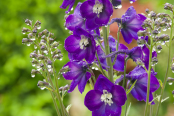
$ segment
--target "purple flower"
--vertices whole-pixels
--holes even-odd
[[[111,82],[105,77],[103,75],[99,75],[99,76],[94,87],[94,90],[89,91],[86,95],[85,98],[84,103],[87,108],[91,111],[92,111],[92,116],[120,116],[121,112],[121,106],[125,104],[125,102],[127,99],[126,94],[124,88],[118,85],[115,85]]]
[[[81,27],[82,29],[86,29],[85,23],[86,21],[86,19],[82,17],[80,11],[80,7],[82,3],[78,3],[78,4],[75,9],[74,12],[74,14],[69,15],[66,19],[66,24],[65,24],[68,29],[72,31],[76,28],[74,27]]]
[[[72,7],[73,7],[73,6],[75,2],[75,0],[64,0],[61,6],[60,7],[60,8],[65,9],[66,9],[68,5],[69,7],[68,11],[66,11],[66,13],[70,12]]]
[[[143,100],[146,101],[147,91],[148,75],[144,68],[140,66],[140,67],[138,66],[134,68],[130,73],[125,76],[128,80],[127,84],[128,86],[128,88],[130,88],[132,84],[136,81],[136,82],[132,90],[131,91],[131,95],[132,93],[133,97],[139,101]],[[151,72],[150,87],[149,101],[152,101],[153,99],[152,91],[153,92],[155,92],[159,87],[160,86],[158,81],[156,77],[155,78],[156,73],[152,70]],[[123,78],[124,76],[122,75],[117,81],[116,79],[116,83],[120,82]],[[154,102],[151,103],[154,104]]]
[[[108,0],[88,0],[83,3],[82,4],[80,8],[81,14],[83,18],[84,16],[87,20],[86,23],[86,27],[91,30],[103,25],[106,25],[108,22],[112,13],[113,13],[113,10],[111,2]]]
[[[81,28],[75,28],[74,33],[73,31],[73,35],[70,35],[65,41],[65,48],[71,55],[71,59],[77,60],[80,61],[85,58],[85,60],[89,63],[93,62],[94,61],[95,53],[96,46],[95,45],[95,41],[92,35],[87,32]]]
[[[114,65],[113,66],[114,69],[118,71],[122,71],[123,73],[124,69],[124,58],[126,58],[127,56],[125,57],[125,55],[120,54],[118,55],[117,56],[116,61]],[[107,67],[107,64],[105,54],[103,50],[102,50],[100,46],[97,46],[96,51],[97,49],[97,53],[99,57],[99,59],[103,67],[104,69],[106,65]],[[116,48],[115,39],[111,36],[108,37],[109,42],[110,52],[112,52],[116,51]],[[119,46],[118,50],[124,50],[128,49],[125,45],[121,44],[119,44]],[[115,55],[111,57],[111,61],[113,62],[115,58]],[[104,43],[102,43],[103,48],[104,47]]]
[[[121,32],[125,41],[129,44],[131,43],[133,38],[136,40],[138,39],[138,37],[137,33],[139,30],[143,30],[142,26],[141,26],[143,22],[146,18],[146,17],[140,14],[136,14],[136,11],[132,5],[131,8],[130,6],[124,15],[123,15],[121,19],[116,18],[111,20],[112,21],[108,24],[114,23],[112,22],[117,22],[117,23],[122,25]]]
[[[70,71],[63,73],[64,78],[67,80],[74,80],[71,82],[70,89],[69,88],[68,92],[72,92],[77,85],[78,85],[78,88],[81,93],[84,91],[85,87],[85,86],[87,82],[91,76],[92,75],[88,72],[87,71],[87,66],[85,62],[69,62],[65,65],[64,66],[64,67],[68,67],[70,70]]]

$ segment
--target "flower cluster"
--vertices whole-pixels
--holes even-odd
[[[170,37],[166,34],[160,34],[161,30],[164,31],[171,28],[173,24],[172,18],[168,14],[162,13],[157,14],[153,11],[146,10],[147,15],[137,14],[133,6],[129,7],[125,14],[120,18],[116,18],[110,19],[114,9],[121,8],[121,0],[87,0],[82,3],[78,3],[73,13],[69,14],[73,7],[75,0],[64,0],[60,7],[64,9],[70,6],[65,16],[65,27],[69,30],[71,35],[66,38],[65,41],[64,47],[68,53],[69,63],[65,64],[58,74],[63,76],[66,80],[72,80],[71,85],[58,88],[58,78],[54,66],[54,61],[57,59],[61,60],[63,56],[58,48],[59,42],[54,41],[52,37],[53,33],[48,32],[46,29],[41,32],[37,32],[41,27],[41,22],[37,21],[32,27],[32,21],[27,19],[24,22],[32,28],[23,28],[22,32],[23,34],[27,33],[29,38],[23,38],[22,43],[29,45],[34,44],[36,50],[29,55],[32,59],[32,65],[37,68],[31,71],[32,77],[34,77],[36,73],[42,74],[46,80],[38,82],[38,86],[42,89],[47,88],[51,91],[54,103],[54,94],[60,103],[61,109],[62,116],[68,116],[62,102],[66,91],[72,92],[78,84],[79,93],[83,93],[88,80],[91,85],[91,90],[86,94],[84,102],[85,106],[92,112],[92,116],[121,116],[122,107],[125,103],[127,99],[127,96],[130,92],[134,98],[140,101],[144,100],[146,103],[146,110],[149,104],[155,104],[155,99],[153,98],[153,94],[160,86],[158,79],[156,77],[156,73],[153,68],[158,62],[157,55],[161,51],[162,47],[161,45],[165,45],[170,40],[171,42],[172,32]],[[119,44],[119,35],[120,31],[126,43],[130,44],[134,38],[137,42],[138,46],[137,46],[129,50],[124,44]],[[109,34],[109,25],[115,22],[118,24],[117,40]],[[133,60],[137,65],[132,71],[126,74],[126,64],[129,59]],[[101,73],[97,78],[93,71],[93,67],[97,67]],[[164,9],[169,10],[173,12],[173,5],[166,3]],[[51,78],[52,76],[55,78],[56,88],[55,88]],[[119,76],[117,75],[124,74],[115,80],[113,75]],[[130,0],[131,4],[137,0]],[[174,81],[169,77],[167,81]],[[122,80],[123,82],[122,86],[119,85]],[[62,91],[62,99],[59,97]],[[172,63],[171,69],[174,70]]]

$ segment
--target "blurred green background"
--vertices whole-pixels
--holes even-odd
[[[63,0],[0,0],[0,116],[55,116],[56,114],[49,91],[45,90],[40,90],[37,86],[38,81],[44,79],[38,74],[35,78],[31,78],[31,74],[30,72],[32,68],[31,64],[31,60],[28,55],[33,51],[33,46],[29,47],[21,43],[23,37],[27,37],[20,32],[23,27],[27,27],[24,22],[26,18],[34,21],[34,22],[38,20],[42,22],[42,26],[41,30],[45,29],[45,28],[55,34],[56,40],[62,44],[59,48],[62,50],[64,57],[62,61],[58,61],[56,67],[58,71],[68,60],[67,53],[63,48],[64,40],[69,36],[68,32],[64,27],[64,20],[65,10],[59,8]],[[160,112],[160,116],[170,116],[174,116],[174,112],[170,115],[170,108],[174,108],[173,104],[174,100],[172,93],[172,90],[174,90],[174,85],[167,85],[165,91],[165,97],[169,96],[170,98],[162,104]],[[77,91],[71,94],[71,101],[69,95],[65,97],[65,106],[71,103],[75,106],[79,106],[82,114],[79,113],[79,116],[85,116],[87,111],[89,115],[90,113],[83,105],[83,101],[85,94],[81,95]],[[163,81],[164,76],[166,68],[167,57],[166,46],[163,50],[159,55],[159,62],[156,66],[156,71],[158,72],[157,77]],[[148,6],[149,10],[150,8],[158,12],[163,12],[163,4],[166,2],[173,3],[174,5],[174,0],[152,0],[154,1],[146,0],[138,0],[138,4],[143,4],[147,3],[151,6]],[[137,102],[132,97],[132,105],[129,116],[140,116],[143,114],[144,106],[144,102]],[[58,83],[62,86],[68,83],[62,77]],[[75,100],[80,101],[82,103],[73,102],[73,98],[79,98]],[[170,70],[169,76],[174,77]],[[172,54],[174,57],[174,46],[172,50]],[[76,0],[76,5],[79,0]],[[85,108],[81,108],[82,105]],[[76,112],[75,110],[71,112]],[[78,116],[74,114],[73,116]],[[85,110],[85,113],[82,112]]]

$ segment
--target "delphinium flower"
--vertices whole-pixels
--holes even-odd
[[[120,85],[115,85],[111,82],[105,77],[103,75],[99,75],[99,76],[94,87],[94,88],[95,89],[90,91],[86,94],[84,103],[87,108],[91,111],[92,111],[92,116],[120,116],[122,107],[120,106],[124,105],[126,100],[127,100],[126,93],[123,87],[119,86]]]
[[[117,55],[116,61],[115,62],[113,66],[113,67],[115,70],[123,72],[124,70],[124,55],[119,55],[121,54]],[[104,69],[105,69],[105,68],[107,65],[105,54],[101,47],[99,46],[97,46],[96,51],[97,49],[97,53],[99,57],[99,59]],[[115,42],[116,40],[111,36],[108,37],[109,42],[110,52],[112,52],[116,51],[116,46]],[[128,49],[125,45],[121,44],[119,44],[118,50],[124,50]],[[111,58],[112,62],[114,62],[115,56],[112,56]],[[102,46],[104,47],[104,45],[102,42]]]
[[[68,71],[63,72],[63,77],[67,80],[72,80],[70,87],[70,90],[69,88],[68,92],[72,92],[77,85],[78,85],[78,88],[81,93],[84,91],[85,87],[87,82],[91,76],[91,74],[87,71],[88,67],[86,63],[84,61],[78,62],[73,62],[72,61],[68,62],[66,65],[65,64],[63,68],[68,68]]]
[[[137,32],[140,30],[144,30],[141,25],[142,25],[143,21],[147,18],[146,17],[140,14],[137,14],[136,11],[132,5],[131,8],[130,6],[124,15],[123,15],[121,19],[116,18],[111,20],[111,23],[110,24],[114,22],[116,22],[120,25],[121,23],[121,32],[123,37],[125,41],[129,44],[132,42],[132,38],[133,39],[137,40],[138,38]]]
[[[72,31],[76,28],[74,27],[81,27],[82,29],[86,29],[86,24],[85,26],[86,19],[82,17],[81,13],[80,12],[80,7],[82,3],[79,2],[75,9],[73,14],[69,15],[66,19],[65,26],[70,30]]]
[[[64,45],[66,50],[71,54],[72,59],[80,61],[85,58],[85,60],[89,63],[93,62],[94,61],[96,45],[95,46],[95,41],[92,35],[90,34],[86,31],[81,28],[75,28],[74,32],[73,30],[73,35],[70,35],[65,41],[65,45]]]
[[[71,10],[75,2],[75,0],[64,0],[61,6],[60,7],[60,8],[65,9],[66,9],[68,5],[69,7],[68,11],[65,12],[68,13],[71,11]]]
[[[86,21],[86,27],[91,30],[107,24],[113,12],[112,4],[111,4],[110,0],[88,0],[83,3],[82,4],[80,8],[81,14],[83,18],[84,16],[87,20]]]
[[[148,79],[148,75],[144,68],[140,66],[138,66],[134,68],[130,73],[125,75],[125,78],[128,79],[127,86],[128,84],[128,88],[130,88],[132,84],[136,81],[135,85],[134,86],[131,91],[131,93],[135,99],[136,98],[139,101],[143,100],[146,101],[147,93],[147,87]],[[152,93],[156,91],[159,87],[160,86],[158,81],[156,77],[155,76],[156,74],[157,73],[152,70],[151,72],[150,83],[150,88],[149,101],[152,101],[153,100],[153,96]],[[116,83],[120,82],[124,77],[123,74],[117,81],[116,79]],[[154,104],[154,102],[151,103]]]

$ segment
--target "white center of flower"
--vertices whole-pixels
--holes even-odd
[[[79,45],[80,45],[80,49],[86,49],[86,47],[89,43],[88,38],[87,38],[83,35],[81,35],[81,39]]]
[[[101,96],[101,101],[103,102],[104,101],[106,106],[107,103],[110,107],[113,102],[112,99],[112,94],[107,91],[108,90],[103,90],[103,94]]]
[[[104,5],[97,0],[95,0],[95,5],[93,7],[93,13],[94,13],[98,14],[102,12],[103,6]]]

